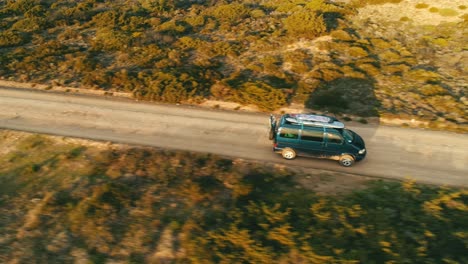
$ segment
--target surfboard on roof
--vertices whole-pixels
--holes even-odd
[[[299,125],[316,126],[326,127],[333,128],[343,128],[345,127],[343,123],[339,121],[335,118],[327,116],[311,114],[286,114],[285,116],[285,120],[290,123]]]

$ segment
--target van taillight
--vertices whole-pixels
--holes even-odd
[[[276,148],[278,144],[279,143],[275,143],[272,145]]]

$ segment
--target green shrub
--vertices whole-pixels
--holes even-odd
[[[198,39],[196,39],[188,36],[184,36],[184,37],[179,38],[176,43],[176,45],[183,49],[196,49],[199,45],[202,42]]]
[[[371,41],[372,45],[378,50],[376,51],[388,49],[392,47],[391,43],[388,41],[384,39],[380,38],[372,38]]]
[[[346,41],[350,41],[354,39],[350,36],[350,34],[345,31],[340,29],[341,30],[335,30],[330,33],[330,34],[334,39],[339,40]]]
[[[13,12],[16,14],[23,14],[27,12],[35,7],[41,4],[41,0],[17,0],[13,1],[3,1],[7,3],[3,3],[5,9]]]
[[[439,9],[435,7],[432,7],[428,10],[432,13],[438,13],[439,11]]]
[[[426,96],[433,96],[440,95],[444,95],[448,94],[447,90],[442,87],[439,85],[438,85],[427,84],[422,86],[418,89],[420,93]]]
[[[426,83],[433,82],[431,83],[437,82],[441,80],[441,75],[436,72],[426,70],[422,69],[415,69],[417,70],[412,70],[405,73],[405,78],[422,83]]]
[[[287,99],[283,91],[274,88],[264,83],[256,82],[257,83],[249,82],[242,84],[240,88],[235,91],[234,100],[242,104],[247,105],[251,104],[259,107],[260,109],[269,111],[277,109],[285,105],[287,101]]]
[[[401,16],[400,21],[405,22],[411,21],[413,20],[406,16],[403,17],[402,18]]]
[[[11,26],[11,30],[16,31],[28,32],[32,32],[37,31],[43,29],[46,23],[46,18],[33,17],[31,18],[24,18],[18,21]]]
[[[205,23],[205,17],[201,15],[197,15],[195,16],[188,16],[183,20],[186,22],[191,26],[194,27],[194,28],[203,26]]]
[[[443,47],[447,47],[449,44],[448,40],[445,38],[434,38],[436,39],[432,39],[431,42],[432,43],[439,46]]]
[[[393,64],[385,65],[381,67],[381,71],[386,74],[393,75],[400,75],[400,76],[409,71],[410,67],[405,64],[401,64],[401,63],[399,64]]]
[[[312,39],[316,37],[321,35],[322,33],[326,32],[326,27],[322,16],[318,16],[313,13],[309,11],[305,11],[301,10],[292,14],[283,20],[284,26],[286,30],[288,35],[296,37],[302,37]]]
[[[321,78],[325,81],[331,81],[342,77],[343,75],[341,71],[339,70],[334,69],[320,68],[321,76]]]
[[[249,10],[244,4],[238,3],[233,3],[231,4],[225,4],[217,6],[212,10],[211,9],[210,15],[214,16],[218,21],[226,22],[231,24],[243,18],[249,14]]]
[[[28,38],[26,34],[20,32],[8,30],[6,31],[1,31],[0,34],[0,47],[8,47],[17,46],[22,44],[28,41]]]
[[[444,8],[439,10],[439,14],[442,16],[449,17],[454,16],[458,16],[459,13],[456,10],[448,8]]]
[[[467,9],[467,6],[463,5],[461,5],[457,7],[461,10],[463,10]]]
[[[378,55],[380,59],[381,60],[386,62],[387,63],[392,63],[397,62],[401,59],[400,55],[396,52],[389,50],[383,52]]]
[[[367,73],[367,75],[371,76],[371,77],[375,78],[380,74],[380,70],[373,65],[374,64],[366,63],[360,63],[359,62],[358,67]]]
[[[364,57],[368,56],[368,52],[364,49],[362,47],[354,46],[347,49],[344,51],[350,56],[356,58]]]
[[[124,32],[107,28],[102,28],[96,32],[96,36],[92,43],[93,49],[98,50],[110,51],[117,50],[122,50],[126,48],[130,45],[131,41],[131,36],[130,36]]]
[[[403,0],[352,0],[352,4],[361,7],[367,5],[379,5],[389,3],[396,4],[401,2]]]
[[[429,7],[429,5],[425,3],[419,3],[414,6],[418,9],[424,9]]]

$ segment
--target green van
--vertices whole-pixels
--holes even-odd
[[[270,132],[269,137],[273,142],[273,150],[278,153],[281,153],[285,159],[294,159],[297,155],[331,159],[336,160],[343,166],[348,167],[353,165],[357,161],[363,160],[366,155],[365,144],[361,136],[354,132],[345,128],[344,124],[335,118],[326,115],[304,114],[284,114],[278,121],[272,114],[270,117]]]

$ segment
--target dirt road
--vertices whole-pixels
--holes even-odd
[[[0,87],[0,128],[20,130],[125,143],[146,145],[167,148],[211,153],[235,157],[286,164],[306,169],[311,168],[344,172],[362,175],[401,179],[410,178],[422,182],[445,185],[468,186],[468,135],[442,132],[371,125],[349,125],[349,127],[362,135],[367,144],[368,154],[367,159],[350,168],[343,168],[335,161],[298,158],[292,161],[283,160],[279,155],[272,152],[271,143],[267,138],[268,126],[268,118],[267,114],[234,112],[198,108],[186,106],[162,105],[111,99],[39,92],[24,90],[6,89]]]

